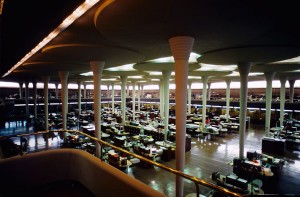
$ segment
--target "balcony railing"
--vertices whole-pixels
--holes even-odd
[[[196,196],[200,196],[200,192],[199,185],[200,185],[204,186],[228,196],[243,196],[242,194],[235,192],[228,190],[230,189],[224,188],[199,178],[184,173],[175,169],[174,169],[162,164],[146,158],[140,155],[131,152],[114,145],[102,140],[98,139],[83,132],[75,130],[52,130],[50,131],[41,131],[33,133],[28,134],[24,134],[12,136],[9,137],[19,137],[20,139],[20,147],[24,146],[23,145],[23,138],[26,137],[33,135],[39,135],[43,134],[46,136],[52,132],[65,133],[65,132],[70,133],[76,135],[81,135],[86,137],[95,142],[100,144],[101,147],[111,147],[113,149],[121,152],[127,155],[129,155],[142,161],[148,164],[158,167],[171,173],[193,182],[195,184]],[[100,158],[102,161],[104,157],[103,153],[102,148],[101,148]],[[20,150],[20,154],[23,155],[23,151],[21,147]]]

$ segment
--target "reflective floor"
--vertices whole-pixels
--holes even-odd
[[[192,150],[186,153],[185,161],[185,173],[208,181],[213,182],[210,177],[213,172],[218,171],[222,174],[228,174],[232,173],[232,167],[226,163],[233,160],[234,158],[239,156],[239,135],[235,133],[225,135],[225,137],[218,137],[213,141],[196,138],[192,138]],[[263,187],[265,194],[295,194],[300,195],[300,151],[287,151],[285,155],[280,157],[281,156],[272,155],[275,157],[284,159],[285,163],[282,174],[278,179],[272,180],[267,185]],[[174,183],[175,177],[163,170],[155,168],[149,169],[143,169],[134,167],[130,169],[128,174],[140,180],[161,192],[163,192],[169,196],[175,196],[175,185]],[[263,126],[258,126],[252,125],[246,133],[245,148],[245,156],[247,151],[255,151],[261,153],[261,139],[263,138],[264,134]],[[195,188],[194,183],[185,180],[185,195],[195,192]],[[175,169],[176,167],[175,159],[169,162],[164,162],[164,164]],[[206,195],[209,193],[210,189],[201,187],[201,194]]]
[[[185,168],[184,172],[188,174],[208,181],[213,182],[210,177],[213,172],[218,171],[222,174],[228,174],[232,173],[232,167],[227,163],[239,156],[239,135],[236,133],[226,134],[226,137],[218,137],[214,140],[201,139],[196,137],[192,139],[192,146],[191,151],[186,152],[185,163]],[[300,195],[300,151],[286,151],[285,156],[280,156],[272,155],[275,157],[285,159],[285,164],[280,177],[274,180],[270,180],[268,184],[263,187],[265,194],[291,194]],[[141,181],[155,189],[169,196],[175,196],[175,176],[168,172],[157,167],[143,168],[137,165],[129,168],[126,172],[129,175]],[[245,138],[245,156],[247,151],[255,151],[261,153],[261,141],[264,135],[264,125],[250,125],[250,128],[246,131]],[[38,135],[40,136],[28,138],[29,147],[28,152],[49,148],[48,149],[59,147],[61,141],[58,135],[48,140],[48,145],[42,135]],[[33,131],[33,127],[26,127],[26,122],[17,122],[5,123],[5,126],[0,128],[0,135],[12,135],[24,133],[29,133]],[[194,183],[189,181],[185,181],[184,196],[196,192]],[[172,160],[168,162],[159,161],[163,164],[176,169],[175,159]],[[200,187],[201,194],[206,195],[210,192],[210,188]],[[17,136],[14,140],[17,144],[21,141]]]

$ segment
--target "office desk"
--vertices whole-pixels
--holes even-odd
[[[214,140],[215,140],[216,136],[219,135],[219,129],[215,127],[209,126],[205,128],[204,128],[202,132],[202,133],[206,139],[207,136],[207,139]]]
[[[113,159],[108,158],[108,163],[113,166],[123,171],[125,171],[129,168],[128,167],[132,165],[132,162],[130,160],[126,159],[125,158],[123,163],[122,158],[119,158],[121,159],[117,161],[111,160]]]
[[[269,138],[266,137],[262,139],[262,152],[267,153],[279,155],[284,155],[285,151],[285,140],[281,139]]]
[[[284,129],[281,127],[271,127],[270,130],[270,132],[275,133],[282,131]]]
[[[264,191],[260,188],[259,187],[251,186],[251,184],[248,184],[248,190],[250,193],[250,195],[263,195],[264,193]]]
[[[239,132],[239,128],[240,124],[238,123],[228,123],[227,126],[229,132]]]
[[[224,137],[228,132],[228,129],[226,128],[221,128],[219,131],[219,135]]]
[[[172,147],[175,148],[176,146],[174,142],[166,141],[167,142],[163,141],[157,141],[156,140],[155,145],[168,148],[168,147]]]
[[[202,117],[190,117],[189,120],[192,120],[193,123],[197,122],[201,122],[202,121]]]

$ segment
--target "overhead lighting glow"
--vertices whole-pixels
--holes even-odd
[[[100,0],[87,0],[82,4],[70,15],[55,29],[46,37],[34,48],[28,53],[18,62],[7,72],[1,77],[3,77],[7,76],[21,65],[33,55],[43,48],[44,46],[52,40],[60,33],[63,31],[71,24],[75,21],[83,14],[99,1]]]
[[[93,76],[93,72],[91,70],[90,72],[82,73],[79,75],[84,76]]]
[[[133,64],[134,66],[133,62],[132,64],[128,64],[124,65],[111,68],[108,68],[104,70],[113,71],[135,71],[137,70],[133,68]]]
[[[142,76],[128,76],[129,79],[142,79],[144,77]]]
[[[281,61],[273,62],[274,64],[279,63],[277,64],[284,63],[300,63],[300,56],[293,58]]]
[[[188,79],[201,79],[201,76],[188,76]]]
[[[170,57],[164,57],[151,60],[150,60],[146,62],[157,63],[174,63],[175,61],[173,56],[168,56]],[[193,52],[190,55],[189,59],[189,63],[197,63],[197,58],[201,57],[201,55]]]
[[[117,81],[117,79],[115,78],[112,78],[108,79],[101,79],[101,81]]]
[[[161,76],[164,74],[161,72],[149,72],[145,71],[148,73],[149,73],[150,76]],[[171,72],[171,76],[175,76],[175,72]]]
[[[249,73],[248,76],[259,76],[264,74],[265,73],[257,72],[251,72],[253,73]],[[226,76],[238,76],[236,77],[240,76],[240,73],[238,71],[234,71],[230,74]]]
[[[174,63],[175,62],[173,56],[169,56],[171,57],[164,57],[151,60],[147,61],[149,62],[156,63]]]
[[[249,76],[257,76],[264,75],[264,73],[258,72],[252,72],[254,73],[249,73]]]
[[[162,74],[162,72],[148,72],[150,76],[151,75],[154,76],[152,75],[157,75],[161,76]]]
[[[236,77],[240,76],[239,72],[238,71],[234,71],[230,74],[226,76],[234,76],[232,77],[238,76]]]
[[[0,5],[0,15],[2,15],[2,12],[4,4],[4,0],[1,0]]]
[[[237,65],[221,65],[205,64],[201,63],[200,66],[202,67],[196,70],[197,71],[233,71],[237,69]]]
[[[200,57],[201,57],[201,55],[193,52],[191,52],[189,59],[189,63],[197,63],[197,59]]]

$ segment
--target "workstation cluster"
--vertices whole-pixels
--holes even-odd
[[[233,161],[228,162],[229,165],[233,167],[233,172],[229,174],[225,175],[221,174],[217,171],[212,173],[211,178],[219,185],[224,187],[238,192],[243,194],[260,195],[264,194],[264,189],[266,188],[273,187],[273,183],[280,177],[285,161],[282,159],[276,158],[273,156],[268,155],[259,153],[255,151],[247,151],[247,158],[234,158]]]
[[[283,126],[279,127],[272,127],[270,130],[269,135],[262,139],[262,152],[278,155],[283,155],[288,151],[299,151],[300,149],[300,124],[299,120],[287,118],[283,121]]]

